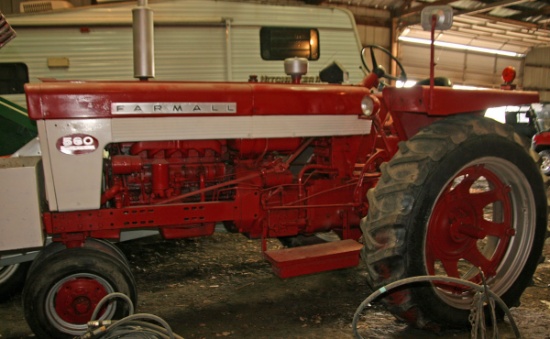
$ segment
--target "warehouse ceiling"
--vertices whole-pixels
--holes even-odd
[[[360,9],[382,10],[390,13],[389,19],[382,21],[376,16],[371,17],[371,24],[390,27],[394,19],[399,35],[417,39],[429,39],[428,33],[423,31],[419,24],[420,20],[420,14],[423,8],[430,5],[450,5],[454,11],[454,23],[452,29],[438,34],[437,41],[475,46],[523,54],[536,47],[545,47],[550,46],[550,0],[384,0],[303,0],[308,4],[345,6],[356,12]],[[360,21],[369,25],[369,18],[363,17]]]

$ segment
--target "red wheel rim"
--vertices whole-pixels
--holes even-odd
[[[481,283],[480,269],[487,278],[495,276],[499,267],[505,256],[511,238],[515,233],[512,223],[511,200],[509,195],[510,187],[491,171],[481,164],[462,169],[441,193],[434,207],[428,226],[426,241],[426,262],[428,273],[432,275],[446,275],[452,277],[465,279],[477,283]],[[436,285],[451,293],[463,293],[463,288],[446,284]]]
[[[74,278],[63,283],[58,290],[54,302],[55,310],[58,316],[65,322],[75,324],[85,324],[90,320],[95,308],[102,298],[106,296],[108,293],[104,286],[95,279],[87,278]]]

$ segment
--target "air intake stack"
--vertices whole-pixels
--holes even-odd
[[[305,58],[300,58],[296,57],[294,58],[288,58],[284,60],[284,65],[285,73],[291,76],[292,82],[294,84],[300,84],[302,76],[307,74],[308,70],[308,60]]]

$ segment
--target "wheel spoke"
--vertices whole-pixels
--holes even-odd
[[[471,196],[470,189],[475,181],[479,179],[481,175],[478,166],[475,168],[469,169],[463,173],[464,175],[463,179],[453,190],[455,193],[460,195],[461,196]]]
[[[489,260],[476,248],[473,248],[468,251],[465,251],[464,255],[464,259],[468,260],[472,265],[481,269],[487,277],[494,275],[493,262]]]
[[[490,204],[496,202],[500,200],[500,194],[494,191],[488,191],[486,192],[470,194],[469,194],[468,198],[471,205],[475,207],[477,211],[482,212],[484,207],[485,207]]]
[[[481,228],[487,236],[492,236],[500,238],[504,238],[509,237],[515,234],[515,230],[506,222],[501,223],[493,222],[485,220],[481,220],[480,223]]]
[[[447,259],[445,260],[441,260],[441,262],[448,276],[451,277],[460,278],[460,275],[458,269],[458,260],[452,260]]]

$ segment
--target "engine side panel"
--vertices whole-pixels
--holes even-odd
[[[41,145],[42,150],[47,149],[43,156],[50,156],[44,161],[45,178],[51,178],[52,182],[47,187],[48,199],[50,203],[50,210],[66,211],[96,209],[100,207],[100,196],[102,189],[102,180],[103,150],[107,144],[111,142],[111,119],[85,119],[83,120],[46,120],[44,124],[45,128],[45,136],[41,133],[43,129],[39,129]],[[91,145],[87,145],[89,139],[94,141]],[[56,204],[51,204],[53,199]]]
[[[124,141],[144,141],[173,139],[178,140],[233,139],[284,138],[319,136],[370,134],[371,120],[360,119],[355,115],[323,115],[319,116],[303,115],[278,115],[276,116],[219,117],[182,117],[112,119],[112,125],[113,141],[119,142]]]

